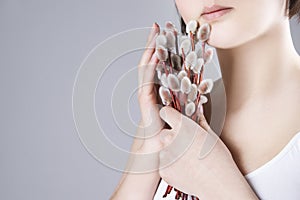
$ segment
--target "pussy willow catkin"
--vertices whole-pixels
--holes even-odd
[[[172,22],[166,22],[165,28],[156,38],[156,49],[155,54],[159,60],[159,64],[157,65],[156,72],[160,85],[159,91],[158,93],[164,105],[171,106],[198,123],[201,115],[203,112],[203,104],[209,100],[203,95],[210,93],[213,87],[213,83],[212,79],[207,79],[203,80],[204,67],[213,59],[213,50],[210,48],[206,48],[207,41],[209,40],[211,30],[211,26],[208,24],[200,24],[195,20],[191,20],[186,27],[186,35],[180,35]],[[175,199],[183,198],[183,200],[187,199],[188,195],[174,188],[176,194]],[[169,185],[163,197],[165,197],[172,191],[173,187]],[[192,196],[192,199],[199,199],[196,197]]]

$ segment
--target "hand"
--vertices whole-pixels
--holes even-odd
[[[197,196],[201,199],[250,199],[249,197],[256,199],[252,191],[237,167],[232,157],[230,152],[224,144],[215,133],[211,130],[203,117],[201,122],[207,129],[205,129],[189,118],[183,115],[176,110],[168,106],[162,108],[160,111],[161,118],[170,125],[172,129],[163,129],[161,132],[165,148],[160,153],[160,168],[159,172],[161,177],[170,185],[183,192],[192,195]],[[245,190],[241,191],[244,185]],[[245,197],[245,193],[250,196]]]
[[[160,30],[159,26],[155,23],[152,28],[152,30],[149,35],[148,40],[145,51],[139,63],[138,68],[138,76],[139,82],[138,97],[141,114],[142,120],[141,118],[140,126],[143,130],[143,135],[141,137],[145,136],[147,139],[144,140],[142,146],[142,152],[158,152],[162,147],[158,134],[164,126],[164,123],[161,119],[159,115],[159,110],[157,100],[157,95],[155,89],[154,83],[155,69],[159,61],[155,55],[156,36],[159,34]]]

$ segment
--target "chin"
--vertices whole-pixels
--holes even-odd
[[[211,33],[210,39],[207,41],[208,45],[209,45],[215,48],[224,49],[230,49],[235,47],[239,45],[238,41],[231,38],[225,34],[216,35],[212,34]]]
[[[242,36],[246,34],[239,31],[240,32],[233,32],[234,29],[229,26],[226,29],[224,25],[223,27],[214,26],[212,27],[212,31],[210,37],[210,39],[206,42],[211,46],[216,48],[225,49],[229,49],[240,46],[241,45],[246,42],[246,38]]]
[[[210,39],[207,41],[210,46],[217,48],[224,49],[228,49],[236,47],[242,44],[244,39],[245,33],[242,32],[244,31],[240,31],[242,27],[241,27],[236,24],[236,20],[230,19],[226,19],[224,20],[216,21],[211,23],[211,32]]]

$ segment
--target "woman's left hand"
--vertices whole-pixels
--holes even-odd
[[[163,120],[170,125],[171,129],[163,129],[161,132],[161,137],[164,147],[160,152],[160,168],[159,172],[162,179],[175,188],[185,193],[199,197],[201,199],[207,199],[211,200],[218,199],[258,199],[239,170],[233,159],[229,150],[219,138],[212,130],[207,123],[203,115],[201,118],[201,126],[189,118],[183,115],[173,108],[165,105],[160,111],[160,115]]]

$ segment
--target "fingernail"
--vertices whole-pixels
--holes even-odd
[[[156,23],[155,21],[152,25],[152,32],[154,32],[156,27]]]
[[[159,26],[157,22],[154,22],[152,26],[153,30],[157,30],[159,33]]]
[[[155,23],[152,24],[154,25],[152,25],[150,33],[154,33],[155,31]]]

